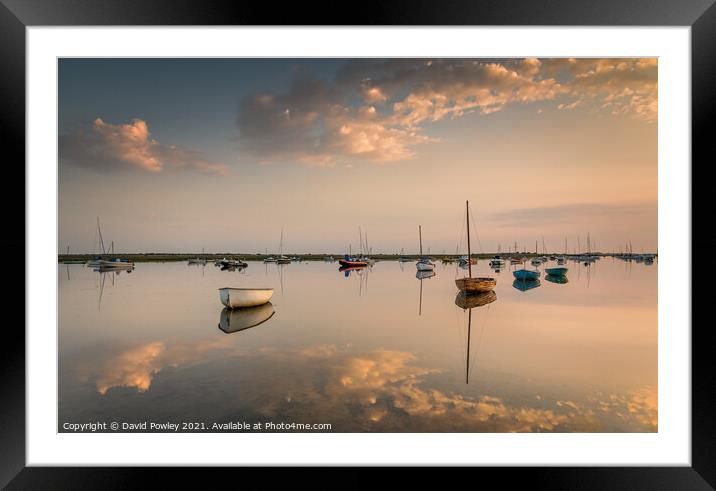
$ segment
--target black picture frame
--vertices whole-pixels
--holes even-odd
[[[692,249],[693,257],[707,257],[716,251],[716,233],[707,218],[712,206],[704,193],[696,192],[709,185],[704,173],[713,153],[708,123],[716,117],[716,6],[713,0],[551,0],[452,1],[404,0],[377,3],[369,7],[325,2],[270,4],[266,2],[240,2],[188,0],[0,0],[0,137],[5,156],[5,183],[13,183],[1,195],[6,227],[0,239],[2,256],[14,260],[7,270],[13,280],[25,272],[25,216],[15,212],[20,199],[24,200],[25,168],[9,163],[25,161],[25,30],[27,26],[188,25],[376,25],[625,26],[691,26],[692,133],[692,225]],[[714,489],[716,485],[716,425],[714,395],[716,384],[707,337],[711,322],[678,327],[692,330],[692,467],[602,468],[528,468],[516,473],[514,469],[480,469],[510,482],[524,478],[528,485],[553,489]],[[25,466],[25,336],[19,322],[7,317],[0,350],[0,395],[0,486],[16,489],[76,488],[94,486],[123,488],[136,483],[137,470],[125,468],[42,468]],[[691,287],[692,305],[703,311],[709,288],[698,288],[696,274]],[[7,290],[6,306],[25,305],[25,290],[14,285]],[[173,477],[188,483],[185,470],[172,469]]]

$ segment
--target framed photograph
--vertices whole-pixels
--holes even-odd
[[[261,6],[187,2],[45,1],[1,0],[4,140],[14,162],[26,163],[8,183],[24,180],[25,214],[3,244],[9,258],[24,248],[24,278],[25,331],[9,329],[3,373],[2,439],[5,448],[0,483],[16,489],[134,479],[130,466],[438,466],[531,467],[524,477],[552,488],[712,489],[716,482],[712,390],[714,381],[703,333],[692,327],[692,305],[707,288],[692,287],[692,256],[709,257],[716,239],[711,231],[693,238],[691,224],[708,223],[709,202],[693,199],[708,180],[692,179],[706,151],[706,123],[713,114],[715,8],[710,1],[667,2],[529,3],[384,4],[339,24],[294,7],[279,14]],[[7,211],[22,197],[5,193]]]

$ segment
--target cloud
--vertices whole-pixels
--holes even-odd
[[[634,117],[649,122],[656,122],[658,109],[657,96],[657,84],[658,66],[656,58],[644,59],[635,58],[631,59],[567,59],[568,67],[575,76],[567,85],[567,93],[574,101],[564,107],[570,109],[581,104],[587,104],[598,110],[605,110],[616,116],[623,115]]]
[[[469,114],[486,115],[500,111],[509,105],[551,101],[560,110],[581,108],[635,118],[650,122],[657,120],[657,84],[656,59],[543,59],[527,58],[502,60],[419,59],[353,60],[340,68],[331,82],[316,79],[306,70],[298,71],[287,92],[281,94],[261,93],[246,96],[241,102],[238,118],[239,138],[242,150],[263,162],[286,161],[328,166],[346,158],[380,162],[409,160],[415,156],[417,146],[438,141],[424,134],[428,124],[447,119],[461,118]]]
[[[77,131],[68,135],[59,135],[59,159],[72,165],[76,165],[108,171],[112,170],[131,169],[153,173],[189,170],[212,175],[226,175],[228,171],[227,165],[212,163],[203,158],[200,152],[175,145],[163,145],[151,137],[147,123],[140,119],[135,119],[129,124],[110,124],[98,117],[93,123],[89,131]]]
[[[560,224],[572,222],[579,220],[583,221],[611,215],[618,216],[651,213],[656,209],[654,205],[646,203],[622,204],[575,203],[556,206],[515,209],[494,213],[487,216],[486,220],[506,226],[528,226],[538,222],[542,226],[553,224]]]

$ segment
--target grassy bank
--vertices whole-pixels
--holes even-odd
[[[229,259],[240,259],[248,261],[261,261],[268,256],[264,254],[250,254],[230,253],[225,253],[214,254],[170,253],[151,253],[117,254],[114,256],[131,260],[135,262],[168,262],[187,261],[194,258],[201,258],[210,261],[226,258]],[[97,257],[93,254],[58,254],[58,262],[71,261],[86,261]],[[298,257],[305,261],[322,261],[327,256],[331,256],[336,259],[342,258],[344,254],[295,254]],[[374,254],[370,256],[376,260],[396,260],[401,256],[398,254]],[[436,260],[440,260],[444,258],[449,258],[454,260],[458,259],[459,255],[431,255]],[[494,257],[494,253],[488,254],[473,254],[472,257],[478,259],[486,259]],[[534,253],[522,253],[518,255],[526,258],[537,256]],[[404,255],[413,261],[418,259],[419,255]],[[288,257],[293,257],[294,254],[285,254]]]

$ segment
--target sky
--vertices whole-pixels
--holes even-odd
[[[277,252],[282,232],[284,253],[340,253],[359,250],[359,227],[373,253],[418,252],[418,225],[422,225],[423,247],[433,253],[465,251],[465,200],[470,200],[473,253],[541,248],[557,252],[586,249],[587,233],[595,250],[618,251],[631,242],[634,252],[657,251],[657,60],[632,58],[492,59],[103,59],[67,58],[59,60],[58,168],[59,252],[97,253],[97,217],[106,243],[113,241],[116,252]]]

